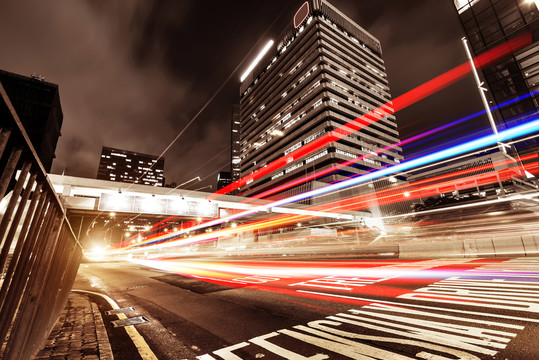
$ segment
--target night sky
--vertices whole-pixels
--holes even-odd
[[[230,128],[231,104],[239,102],[239,76],[269,37],[279,42],[279,36],[303,1],[265,0],[217,1],[83,0],[3,0],[0,13],[0,69],[29,76],[38,72],[48,81],[59,85],[64,120],[52,172],[95,179],[102,145],[156,155],[160,154],[211,98],[216,96],[165,155],[165,173],[167,182],[181,183],[199,175],[206,180],[193,185],[191,189],[215,183],[217,172],[227,170],[230,157]],[[332,0],[334,5],[381,41],[391,92],[394,98],[467,60],[460,38],[464,35],[452,0]],[[402,139],[482,109],[471,74],[447,89],[396,114]],[[439,146],[488,123],[486,119],[480,118],[431,140],[430,145]],[[427,150],[424,143],[405,147],[405,156],[414,156]]]

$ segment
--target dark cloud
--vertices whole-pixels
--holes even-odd
[[[108,146],[159,155],[186,126],[232,73],[266,37],[277,38],[302,2],[281,0],[253,1],[179,1],[135,0],[117,1],[19,0],[4,4],[0,17],[0,42],[4,45],[0,57],[0,68],[25,75],[39,71],[48,81],[59,84],[64,122],[52,172],[95,178],[101,147]],[[458,19],[450,1],[414,0],[385,0],[382,8],[379,0],[333,0],[335,5],[381,41],[393,96],[397,96],[464,61],[465,57],[460,40],[462,33]],[[215,172],[226,169],[229,155],[231,104],[239,100],[239,74],[234,74],[215,98],[165,155],[167,181],[183,182],[195,176],[208,177],[207,181],[199,186],[215,183]],[[467,78],[438,95],[396,115],[404,136],[471,111],[480,105],[477,97],[465,95],[473,92],[473,83]]]

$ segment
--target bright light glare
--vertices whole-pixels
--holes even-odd
[[[251,72],[254,68],[260,61],[262,58],[269,50],[274,43],[274,41],[270,40],[265,46],[255,59],[243,74],[240,79],[242,83],[245,79]]]
[[[106,247],[96,245],[92,247],[92,248],[87,254],[87,256],[93,260],[100,260],[104,259],[107,253],[106,248]]]
[[[105,248],[98,246],[94,246],[91,251],[91,254],[98,256],[103,256],[105,253]]]

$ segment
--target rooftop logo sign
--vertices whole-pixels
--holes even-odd
[[[307,0],[303,5],[299,8],[294,16],[294,27],[297,28],[306,20],[310,12],[309,3]]]

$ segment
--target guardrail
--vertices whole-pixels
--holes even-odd
[[[68,221],[63,207],[47,177],[46,173],[4,89],[0,83],[0,271],[0,359],[32,359],[48,336],[66,302],[78,269],[82,255],[82,249]]]

